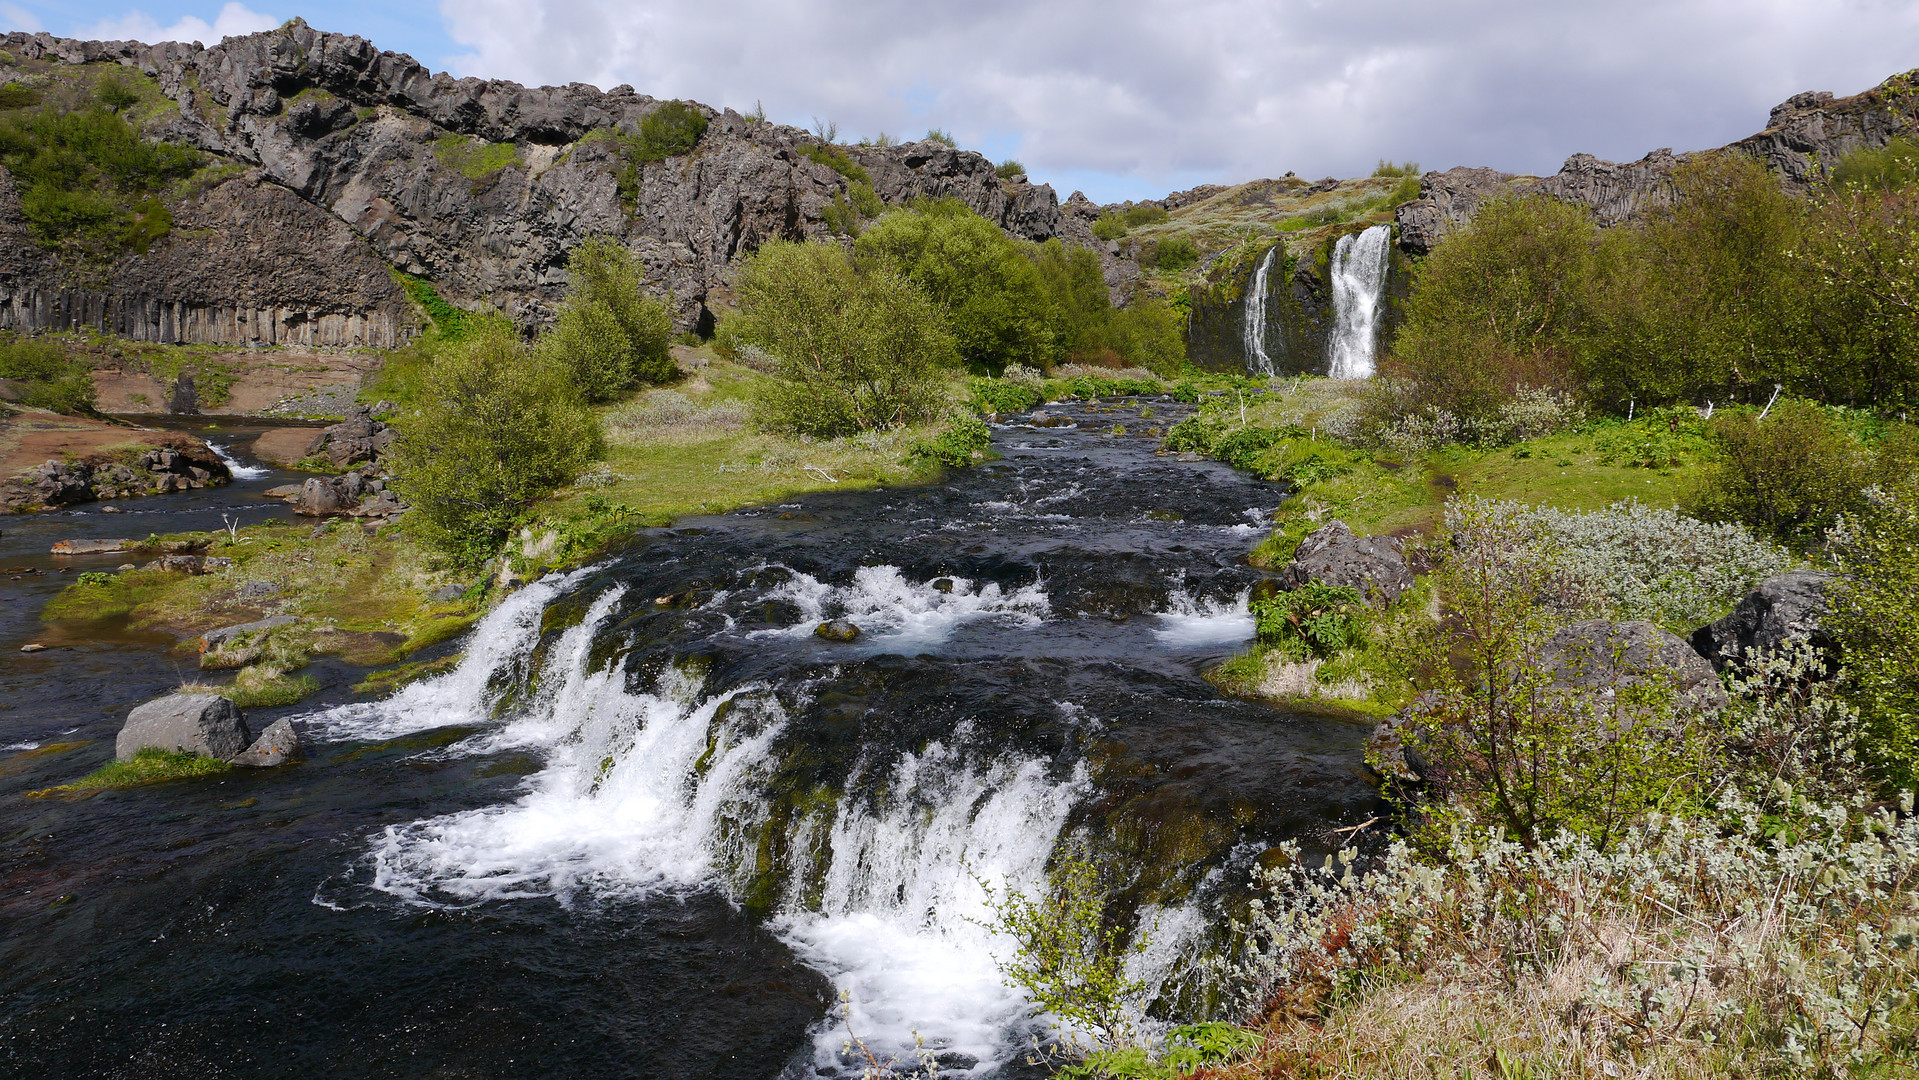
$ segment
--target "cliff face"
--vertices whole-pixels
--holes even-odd
[[[1419,198],[1396,209],[1399,245],[1411,253],[1426,254],[1451,229],[1470,220],[1481,202],[1500,194],[1538,193],[1592,208],[1597,223],[1607,227],[1673,201],[1672,169],[1696,156],[1660,149],[1633,163],[1613,163],[1585,154],[1573,155],[1555,175],[1542,178],[1517,176],[1485,168],[1460,168],[1425,174]],[[1919,91],[1914,88],[1918,70],[1893,76],[1876,88],[1841,100],[1825,92],[1802,92],[1772,110],[1765,130],[1715,152],[1734,150],[1754,155],[1774,169],[1787,189],[1802,195],[1821,172],[1855,149],[1882,147],[1894,137],[1912,137],[1919,128]]]
[[[821,212],[849,189],[845,177],[800,152],[815,141],[803,131],[697,106],[710,123],[691,153],[639,166],[636,184],[623,196],[621,143],[660,102],[627,88],[545,87],[434,75],[405,55],[379,51],[363,38],[318,32],[298,22],[213,46],[81,41],[15,33],[0,38],[0,80],[46,81],[80,65],[115,65],[148,78],[175,107],[147,123],[149,134],[210,152],[237,168],[176,202],[176,227],[149,251],[81,274],[30,248],[10,182],[0,173],[0,325],[32,329],[83,325],[153,340],[386,346],[410,334],[416,319],[387,268],[427,278],[450,301],[495,304],[526,322],[543,318],[563,292],[565,255],[590,234],[616,235],[643,258],[648,288],[668,301],[682,329],[707,321],[736,261],[769,239],[828,235]],[[1064,240],[1101,250],[1080,218],[1063,214],[1051,187],[999,179],[985,157],[929,140],[901,147],[843,147],[887,204],[952,195],[1020,238]]]

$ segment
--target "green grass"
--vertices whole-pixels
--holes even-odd
[[[233,767],[208,756],[149,748],[138,751],[131,760],[111,762],[75,782],[27,793],[32,797],[41,797],[88,794],[103,790],[122,789],[171,780],[223,775]]]
[[[249,678],[246,670],[232,685],[217,688],[219,693],[227,697],[241,708],[272,707],[291,705],[318,691],[321,685],[313,676],[268,674],[263,677]]]

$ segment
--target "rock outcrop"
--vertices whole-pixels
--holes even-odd
[[[1684,640],[1648,622],[1594,619],[1573,623],[1557,631],[1541,649],[1541,662],[1550,672],[1555,686],[1612,693],[1625,688],[1664,684],[1671,687],[1680,706],[1700,710],[1722,709],[1729,700],[1711,665]]]
[[[374,419],[374,410],[357,404],[350,409],[345,420],[322,429],[309,444],[304,456],[311,457],[323,454],[331,464],[342,467],[364,462],[372,462],[382,455],[397,441],[399,433],[382,421]]]
[[[851,180],[802,152],[816,141],[800,130],[696,105],[710,125],[690,153],[628,167],[627,140],[662,102],[623,86],[605,92],[582,84],[540,88],[432,73],[406,55],[380,51],[363,38],[317,31],[297,19],[273,31],[226,39],[217,45],[82,41],[18,32],[0,36],[0,78],[57,79],[73,65],[116,65],[149,79],[174,107],[146,123],[151,134],[209,152],[229,168],[207,172],[198,192],[175,207],[176,227],[144,255],[130,255],[82,280],[28,240],[12,183],[0,170],[0,327],[26,329],[89,327],[148,340],[390,346],[413,332],[418,321],[390,269],[428,279],[454,303],[497,305],[527,323],[543,319],[563,291],[566,253],[591,234],[614,234],[642,258],[647,288],[667,299],[682,330],[708,323],[736,262],[769,239],[827,235],[823,211],[847,195]],[[1050,187],[999,178],[986,157],[930,140],[903,146],[840,148],[889,205],[921,197],[955,197],[1019,237],[1094,245],[1085,220],[1063,214]]]
[[[1694,649],[1720,671],[1753,650],[1772,650],[1802,642],[1809,643],[1831,658],[1837,657],[1837,644],[1821,624],[1828,609],[1828,591],[1836,575],[1801,569],[1763,581],[1726,616],[1695,631],[1690,639]]]
[[[170,437],[161,445],[147,449],[136,457],[116,460],[116,455],[98,452],[79,462],[50,460],[0,483],[0,512],[15,512],[95,501],[198,489],[225,484],[232,478],[229,470],[210,446],[186,437]]]
[[[289,719],[282,718],[267,727],[246,749],[229,759],[230,764],[242,767],[263,768],[274,767],[303,758],[303,748],[297,732]]]
[[[127,761],[141,750],[148,748],[205,755],[224,761],[242,752],[253,741],[244,717],[231,700],[215,694],[182,692],[148,702],[132,710],[116,740],[116,757]]]
[[[1481,202],[1500,194],[1541,194],[1591,208],[1600,226],[1610,226],[1671,203],[1674,194],[1672,171],[1698,154],[1659,149],[1632,163],[1614,163],[1586,154],[1573,154],[1555,175],[1541,178],[1517,176],[1485,168],[1456,168],[1423,176],[1419,198],[1396,208],[1397,239],[1402,248],[1417,255],[1430,251],[1450,230],[1470,221]],[[1772,110],[1765,130],[1720,149],[1749,153],[1773,168],[1789,191],[1802,195],[1823,170],[1856,149],[1882,147],[1894,137],[1912,137],[1919,128],[1919,109],[1910,92],[1917,71],[1895,75],[1871,90],[1839,100],[1828,92],[1800,93]]]
[[[1357,537],[1343,521],[1335,520],[1308,535],[1300,544],[1292,560],[1279,576],[1283,587],[1293,589],[1311,582],[1330,586],[1355,588],[1370,604],[1382,607],[1392,602],[1414,583],[1414,576],[1404,557],[1401,541],[1391,536]]]

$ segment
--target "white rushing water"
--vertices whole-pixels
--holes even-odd
[[[1358,234],[1341,237],[1336,244],[1331,263],[1335,325],[1330,343],[1329,377],[1343,379],[1370,378],[1373,372],[1388,260],[1390,226],[1375,225]]]
[[[980,584],[959,576],[934,579],[942,584],[910,582],[896,566],[861,566],[848,586],[832,586],[800,571],[768,596],[793,602],[802,616],[794,625],[760,634],[803,639],[812,636],[819,622],[843,617],[861,627],[861,651],[913,654],[944,641],[963,623],[989,619],[1013,626],[1031,627],[1040,625],[1050,613],[1050,603],[1040,582],[1007,591],[995,582]]]
[[[242,464],[230,454],[227,448],[220,443],[209,441],[207,445],[227,468],[234,480],[254,480],[265,476],[270,472],[267,468]]]
[[[1275,372],[1274,364],[1265,347],[1269,271],[1281,245],[1275,243],[1260,261],[1251,280],[1245,300],[1242,330],[1246,360],[1249,371],[1272,376]]]
[[[1159,624],[1154,630],[1155,638],[1161,643],[1178,649],[1192,649],[1242,644],[1250,640],[1256,632],[1256,621],[1248,609],[1249,591],[1243,591],[1233,600],[1221,601],[1206,597],[1195,599],[1182,587],[1169,594],[1167,609],[1156,616]]]
[[[593,641],[614,621],[623,589],[615,586],[596,596],[581,621],[551,642],[537,672],[528,670],[546,605],[563,596],[579,575],[529,585],[481,621],[457,670],[408,687],[383,704],[342,707],[305,721],[321,737],[371,739],[457,723],[486,729],[434,755],[457,756],[520,748],[544,752],[545,764],[512,802],[390,826],[371,839],[369,886],[409,904],[452,909],[491,901],[633,897],[715,886],[740,899],[753,884],[760,834],[770,821],[774,747],[789,718],[769,687],[750,685],[708,695],[703,668],[691,663],[670,669],[650,691],[630,690],[623,664],[592,669]],[[990,929],[989,890],[1036,891],[1072,808],[1090,789],[1083,765],[1061,778],[1040,759],[972,752],[967,722],[944,739],[858,767],[844,794],[814,805],[786,828],[793,850],[769,926],[845,996],[844,1012],[815,1031],[815,1064],[844,1071],[847,1025],[883,1060],[913,1061],[917,1042],[939,1054],[946,1070],[986,1073],[1016,1056],[1029,1023],[1024,995],[1006,986],[993,959],[1013,949]],[[924,646],[971,618],[1043,619],[1044,592],[1000,592],[956,578],[951,592],[906,584],[894,567],[868,567],[847,587],[832,589],[799,574],[784,592],[812,614],[854,610],[881,633]],[[496,688],[509,681],[539,688],[496,719]],[[1196,620],[1218,620],[1221,614],[1189,603]]]

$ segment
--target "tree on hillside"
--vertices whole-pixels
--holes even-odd
[[[587,402],[608,402],[640,382],[657,383],[673,378],[675,370],[669,351],[672,321],[662,304],[641,295],[637,260],[630,251],[611,237],[592,237],[571,253],[568,264],[571,287],[555,326],[542,337],[538,346],[541,359],[565,370]]]
[[[780,242],[764,245],[743,267],[738,284],[739,313],[728,320],[727,333],[739,343],[757,346],[778,358],[777,379],[756,404],[760,422],[770,429],[820,437],[834,437],[934,418],[944,402],[937,369],[957,362],[956,352],[938,311],[914,283],[887,268],[861,269],[835,244]]]
[[[506,325],[488,321],[473,338],[443,348],[425,373],[419,413],[406,423],[394,456],[395,483],[413,508],[428,540],[462,562],[475,563],[494,554],[529,507],[552,490],[569,482],[602,451],[599,421],[583,403],[566,370],[536,360]]]

